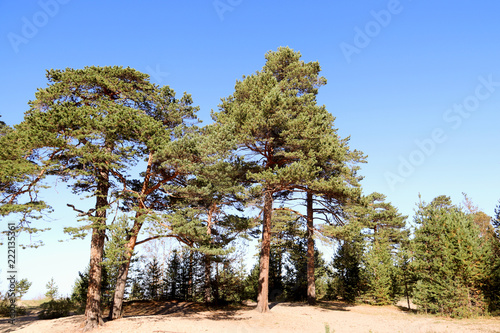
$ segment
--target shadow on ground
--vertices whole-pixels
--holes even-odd
[[[40,308],[36,307],[27,309],[27,314],[16,318],[14,324],[10,323],[10,318],[0,318],[0,333],[5,333],[15,331],[24,328],[29,325],[37,321],[43,320],[38,318],[38,314],[40,313]],[[83,322],[83,315],[72,315],[65,317],[65,321],[75,322],[75,323],[79,322]]]
[[[158,301],[132,301],[124,303],[124,313],[123,317],[138,316],[164,315],[169,314],[175,314],[181,316],[208,310],[203,304],[191,302],[171,301],[166,302]]]
[[[189,315],[192,320],[210,319],[213,320],[240,320],[239,318],[235,318],[236,313],[241,310],[246,311],[246,310],[251,311],[255,307],[242,305],[238,306],[225,306],[217,307],[211,306],[209,307],[202,303],[178,301],[133,301],[124,303],[124,318],[147,316],[153,316],[157,315],[173,317],[185,317]]]
[[[26,315],[17,317],[15,319],[15,323],[13,324],[10,323],[10,318],[3,318],[5,317],[0,318],[0,333],[4,333],[13,331],[24,327],[30,324],[38,319],[38,315],[39,311],[35,309],[28,309]]]
[[[395,305],[398,309],[404,312],[415,314],[417,314],[417,310],[415,309],[409,309],[407,306]]]
[[[339,311],[351,311],[348,309],[354,305],[348,303],[337,301],[317,301],[316,305],[312,307],[319,307],[324,310]],[[307,303],[301,302],[274,302],[269,305],[270,309],[278,305],[282,307],[297,307],[308,306]]]
[[[124,313],[123,317],[133,321],[141,320],[141,317],[151,317],[147,320],[156,321],[162,321],[169,317],[187,317],[191,320],[197,321],[206,319],[218,321],[230,320],[235,321],[246,321],[250,318],[241,318],[242,312],[255,311],[256,303],[252,302],[236,306],[207,306],[203,303],[177,301],[130,301],[124,303]],[[0,333],[7,333],[24,327],[39,319],[37,317],[38,313],[37,309],[29,309],[27,315],[17,318],[15,325],[8,324],[9,318],[4,318],[0,319]],[[323,311],[350,311],[354,305],[340,301],[318,301],[314,307]],[[276,306],[283,307],[302,307],[307,306],[307,303],[301,302],[273,302],[269,304],[270,311]],[[397,305],[398,310],[409,313],[414,313],[416,310],[408,310],[406,307]],[[83,321],[83,316],[73,316],[75,320]],[[106,318],[106,310],[103,317]]]

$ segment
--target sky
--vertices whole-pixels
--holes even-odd
[[[0,1],[0,110],[1,120],[12,126],[21,122],[37,89],[47,86],[46,69],[82,68],[86,66],[128,66],[149,74],[154,83],[171,86],[179,95],[185,91],[191,94],[195,104],[200,106],[199,117],[205,125],[211,122],[210,111],[216,111],[221,98],[232,94],[236,80],[260,70],[265,63],[265,53],[284,45],[301,52],[303,61],[318,61],[329,84],[319,89],[318,103],[325,106],[336,118],[335,125],[341,137],[350,137],[350,147],[364,152],[369,157],[359,173],[365,177],[362,183],[363,193],[381,192],[411,221],[419,195],[427,202],[439,195],[449,195],[457,205],[463,201],[465,192],[479,208],[491,216],[500,198],[500,154],[496,151],[500,140],[500,43],[499,2],[399,0],[367,1],[258,1],[242,0],[164,1],[114,1],[41,0],[37,1]],[[62,232],[63,227],[77,224],[75,214],[65,203],[78,204],[80,199],[72,195],[61,182],[55,188],[43,194],[55,209],[49,220],[39,221],[38,227],[51,227],[50,231],[32,237],[31,241],[42,240],[46,246],[18,251],[18,277],[34,282],[26,298],[38,297],[45,292],[45,284],[53,277],[62,295],[68,295],[79,271],[83,271],[89,261],[90,239],[71,241]],[[5,244],[0,251],[0,290],[6,291],[7,250]],[[28,235],[19,235],[19,243],[30,243]],[[13,218],[8,217],[1,221],[3,230]]]

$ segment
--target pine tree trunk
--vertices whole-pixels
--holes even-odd
[[[101,305],[101,299],[100,295],[101,289],[102,267],[105,233],[107,203],[107,197],[109,189],[109,175],[107,171],[101,171],[98,179],[96,195],[95,216],[97,219],[94,223],[92,233],[90,258],[89,281],[85,314],[85,322],[84,331],[89,331],[103,324]]]
[[[205,267],[205,296],[204,294],[205,299],[205,303],[208,304],[211,302],[211,289],[210,282],[211,268],[211,264],[210,259],[208,255],[205,255],[204,261]]]
[[[117,319],[121,317],[121,307],[123,302],[121,298],[116,299],[123,289],[123,294],[124,294],[126,282],[126,275],[129,273],[125,274],[124,263],[121,263],[118,269],[117,279],[113,296],[111,303],[108,319],[111,320]]]
[[[206,253],[204,257],[205,267],[205,303],[208,304],[211,302],[211,278],[210,280],[211,274],[211,257],[207,254]],[[212,222],[213,209],[210,209],[208,214],[207,225],[207,235],[211,236],[212,232],[211,228]]]
[[[138,218],[143,214],[136,212],[135,220],[130,237],[127,244],[125,245],[127,252],[126,252],[124,260],[120,265],[118,272],[117,280],[115,290],[113,297],[113,300],[108,318],[110,320],[118,319],[122,317],[123,311],[123,299],[124,299],[126,283],[131,262],[132,256],[134,250],[136,245],[137,237],[142,226],[142,222],[138,222]]]
[[[407,301],[408,310],[411,310],[410,303],[408,288],[407,277],[406,279],[406,274],[403,275],[403,276],[405,280],[405,294]]]
[[[126,283],[130,266],[131,260],[131,252],[130,255],[126,255],[123,262],[120,265],[118,272],[117,280],[112,304],[108,318],[108,319],[112,320],[122,318],[123,306],[123,302],[125,291]]]
[[[124,262],[120,265],[114,294],[113,295],[113,299],[108,319],[112,320],[121,318],[123,314],[123,301],[125,293],[126,283],[130,267],[132,257],[136,244],[138,235],[142,226],[142,222],[139,222],[139,217],[144,214],[138,211],[135,216],[135,221],[128,242],[125,246],[127,251],[125,255]],[[150,180],[153,161],[153,152],[149,152],[148,165],[146,171],[146,175],[142,186],[141,195],[146,195],[146,194]],[[139,202],[139,207],[141,210],[146,207],[141,199]]]
[[[219,304],[220,300],[219,285],[219,264],[216,260],[215,265],[215,275],[213,293],[214,291],[214,300],[216,304]]]
[[[307,215],[307,298],[309,305],[316,305],[315,280],[315,275],[314,241],[313,237],[314,233],[313,214],[313,198],[312,194],[308,192],[306,197]]]
[[[190,251],[189,258],[189,272],[188,287],[188,291],[187,300],[191,301],[193,299],[192,295],[193,297],[193,251]]]
[[[262,241],[260,255],[260,268],[259,277],[258,294],[257,311],[261,313],[269,312],[268,300],[269,286],[269,271],[270,251],[271,229],[272,205],[273,205],[272,192],[268,189],[266,189],[264,197],[263,224]]]

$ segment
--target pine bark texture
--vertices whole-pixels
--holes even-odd
[[[104,324],[102,316],[101,306],[101,287],[102,265],[105,235],[106,215],[108,202],[107,197],[109,189],[109,173],[106,171],[101,171],[97,186],[96,206],[95,204],[96,211],[95,216],[97,219],[92,231],[90,264],[89,275],[89,282],[85,314],[85,322],[84,331],[90,331]]]
[[[271,231],[271,223],[273,199],[272,198],[272,191],[266,190],[264,197],[264,204],[263,223],[262,240],[260,256],[258,294],[257,311],[261,313],[269,312],[268,300],[269,288],[269,269],[270,253]]]
[[[313,198],[312,194],[308,192],[306,197],[307,215],[307,300],[310,305],[316,305],[315,279],[314,245],[314,241],[313,237],[314,233],[313,216]]]

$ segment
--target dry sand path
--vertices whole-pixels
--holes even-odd
[[[125,333],[148,332],[156,333],[187,332],[243,333],[276,332],[305,332],[324,333],[327,324],[331,333],[382,333],[387,332],[420,333],[450,332],[455,333],[500,333],[500,318],[469,319],[465,320],[443,318],[432,316],[418,315],[404,311],[400,307],[392,306],[379,307],[364,305],[350,306],[340,302],[322,302],[317,306],[313,307],[295,303],[281,303],[274,305],[269,314],[260,314],[253,310],[254,306],[250,305],[231,310],[226,309],[209,311],[201,305],[184,302],[149,302],[128,304],[125,311],[125,317],[119,320],[108,322],[94,332],[98,333],[119,332]],[[20,319],[17,326],[13,327],[4,320],[0,320],[0,333],[12,332],[35,333],[63,333],[80,332],[83,316],[79,315],[52,320],[36,320],[34,316]]]

